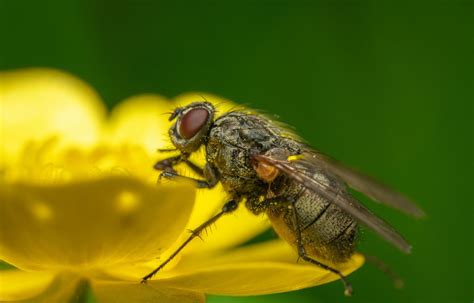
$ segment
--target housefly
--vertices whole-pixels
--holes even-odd
[[[175,122],[169,130],[170,141],[181,154],[156,162],[155,169],[162,171],[161,176],[170,179],[191,179],[198,188],[213,188],[219,181],[231,198],[218,213],[196,228],[185,242],[157,268],[141,279],[144,283],[165,266],[194,238],[224,215],[235,211],[241,202],[255,215],[265,213],[279,236],[294,246],[300,258],[339,276],[344,285],[346,295],[352,295],[352,287],[343,274],[336,269],[318,260],[326,260],[333,264],[347,261],[355,252],[359,224],[364,225],[404,252],[409,253],[411,247],[403,237],[387,223],[375,215],[349,193],[348,186],[367,195],[374,200],[398,209],[416,217],[424,216],[423,211],[402,195],[379,183],[349,168],[311,148],[286,128],[262,115],[245,110],[232,110],[215,119],[216,110],[210,102],[195,102],[174,110],[169,119]],[[206,162],[203,169],[189,160],[190,155],[203,145],[206,152]],[[179,175],[172,167],[183,162],[202,178],[196,179]]]

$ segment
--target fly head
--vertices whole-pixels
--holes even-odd
[[[197,150],[201,145],[208,134],[213,121],[215,110],[214,106],[208,102],[195,102],[183,107],[176,108],[169,118],[170,121],[177,120],[170,129],[169,134],[173,145],[183,153],[188,154]]]

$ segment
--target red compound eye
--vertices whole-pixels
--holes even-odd
[[[205,125],[207,121],[209,116],[209,112],[205,109],[201,108],[196,108],[188,111],[182,118],[179,127],[179,132],[182,137],[186,139],[190,139]]]

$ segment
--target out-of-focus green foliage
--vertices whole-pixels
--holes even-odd
[[[472,232],[473,198],[470,186],[473,179],[474,80],[473,73],[474,1],[423,1],[392,4],[379,1],[356,2],[352,1],[246,1],[233,3],[225,1],[39,1],[2,1],[0,5],[0,70],[35,66],[56,67],[81,77],[96,88],[110,107],[128,96],[145,92],[155,92],[171,97],[180,93],[194,90],[210,92],[279,115],[281,120],[296,127],[297,131],[317,148],[390,184],[414,198],[428,213],[427,219],[418,221],[365,200],[371,208],[399,229],[414,246],[412,256],[403,255],[369,232],[362,234],[360,249],[381,258],[405,279],[406,287],[397,291],[377,269],[367,265],[350,277],[356,291],[350,302],[470,302],[473,298],[473,236]],[[210,296],[208,302],[332,302],[344,300],[341,283],[333,284],[297,292],[249,298],[229,298]]]

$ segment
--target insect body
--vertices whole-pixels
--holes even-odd
[[[272,157],[277,157],[281,155],[285,159],[289,156],[303,153],[304,146],[294,139],[283,137],[277,127],[260,116],[247,114],[240,112],[233,112],[218,119],[211,130],[206,147],[208,163],[214,166],[219,173],[220,181],[228,192],[237,199],[245,196],[247,208],[255,214],[265,212],[269,217],[275,229],[279,235],[293,245],[297,245],[297,227],[301,229],[302,243],[310,253],[331,261],[340,262],[346,261],[352,254],[355,247],[355,236],[357,229],[357,224],[352,217],[326,199],[285,174],[270,164],[256,160],[254,155],[266,155]],[[344,189],[344,184],[329,173],[324,173],[320,170],[304,171],[311,174],[329,186]],[[298,222],[296,225],[294,213],[298,214]],[[262,197],[266,199],[261,201]]]
[[[199,188],[211,188],[220,182],[231,197],[220,212],[196,228],[189,238],[164,262],[156,269],[142,279],[146,281],[162,268],[195,237],[203,230],[222,216],[235,210],[240,202],[245,200],[246,207],[255,214],[266,213],[278,235],[295,247],[301,258],[336,274],[340,277],[344,284],[346,295],[352,294],[352,289],[345,276],[335,269],[315,259],[338,263],[346,261],[355,252],[358,224],[362,223],[405,252],[409,252],[410,246],[392,227],[374,215],[348,193],[347,184],[377,200],[417,216],[422,216],[423,212],[403,196],[376,182],[326,157],[304,144],[293,134],[264,116],[243,111],[235,111],[229,112],[216,119],[214,106],[207,102],[194,102],[185,107],[176,109],[169,119],[177,121],[169,130],[171,141],[181,154],[158,162],[155,168],[163,171],[161,176],[169,178],[191,178],[180,176],[172,167],[182,161],[203,178],[198,180],[192,179]],[[188,159],[191,153],[197,150],[202,144],[206,147],[206,163],[204,168],[200,168]]]

